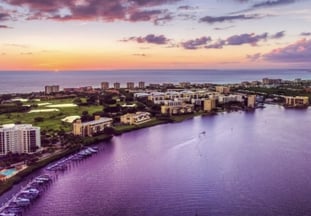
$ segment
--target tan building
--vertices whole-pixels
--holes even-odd
[[[247,107],[250,108],[255,108],[256,104],[256,95],[248,95],[247,100]]]
[[[207,112],[210,112],[216,108],[216,99],[205,99],[204,101],[203,110]]]
[[[104,90],[109,89],[109,82],[102,82],[101,85],[101,89]]]
[[[121,123],[126,124],[132,125],[136,125],[144,123],[150,121],[151,119],[150,115],[152,115],[148,112],[138,112],[136,113],[128,113],[120,117]]]
[[[138,86],[140,89],[144,89],[145,87],[145,83],[146,82],[140,81],[138,85]]]
[[[194,105],[192,104],[186,104],[179,102],[171,101],[167,103],[166,104],[161,106],[161,113],[167,115],[175,115],[182,114],[193,113],[194,109]]]
[[[218,92],[222,94],[229,94],[230,92],[230,87],[224,86],[216,86],[216,92]]]
[[[120,89],[120,83],[116,82],[114,84],[114,89]]]
[[[76,121],[73,125],[73,134],[76,135],[84,136],[84,137],[88,136],[92,136],[97,133],[102,132],[103,132],[104,128],[109,127],[110,127],[113,121],[113,119],[111,118],[102,118],[99,116],[95,116],[95,120],[89,122],[85,122],[83,124],[80,119]]]
[[[134,89],[134,82],[127,82],[127,89]]]
[[[297,96],[295,97],[285,97],[285,106],[290,107],[305,107],[309,105],[309,98],[307,97],[301,96]]]

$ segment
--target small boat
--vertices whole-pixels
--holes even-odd
[[[206,134],[206,131],[203,131],[199,134]]]

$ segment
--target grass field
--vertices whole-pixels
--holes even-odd
[[[98,106],[92,105],[94,106],[69,107],[63,108],[59,107],[59,112],[29,113],[18,113],[0,114],[0,120],[1,124],[17,123],[30,124],[41,127],[41,130],[55,130],[55,131],[63,129],[66,131],[71,131],[71,125],[67,123],[64,123],[60,120],[68,116],[75,115],[81,115],[83,111],[88,111],[89,114],[91,114],[98,111],[102,111],[102,106]],[[74,99],[63,99],[61,100],[50,100],[35,102],[35,104],[47,102],[53,104],[65,104],[72,103]],[[41,122],[36,122],[35,119],[37,117],[42,117],[45,119]],[[46,109],[42,106],[34,109]]]

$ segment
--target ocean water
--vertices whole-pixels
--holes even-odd
[[[137,86],[138,81],[144,81],[148,84],[153,83],[165,83],[163,82],[177,83],[185,81],[196,83],[238,83],[242,81],[249,81],[260,80],[265,77],[272,78],[279,78],[287,80],[292,80],[296,78],[311,79],[311,72],[307,70],[124,70],[120,71],[101,71],[57,72],[31,72],[27,71],[13,72],[0,71],[0,94],[9,93],[23,93],[44,91],[44,86],[55,84],[60,85],[61,89],[67,87],[91,86],[99,88],[102,81],[107,81],[111,83],[118,82],[124,87],[128,81],[135,82]]]

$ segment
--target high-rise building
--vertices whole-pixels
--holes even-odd
[[[207,112],[211,112],[212,110],[216,108],[216,99],[205,99],[204,101],[203,110]]]
[[[134,89],[134,82],[127,82],[127,89]]]
[[[116,82],[114,84],[114,89],[120,89],[120,83]]]
[[[9,152],[16,153],[31,153],[36,152],[37,149],[41,147],[40,131],[40,127],[34,127],[30,124],[17,124],[19,125],[11,124],[6,124],[8,125],[4,125],[0,126],[0,155],[5,155]]]
[[[250,108],[255,108],[256,104],[256,95],[248,95],[247,100],[247,107]]]
[[[49,86],[45,86],[45,94],[48,94],[60,92],[58,91],[60,90],[59,85],[51,85]]]
[[[144,89],[145,87],[145,82],[141,81],[140,81],[138,86],[140,89]]]
[[[101,82],[101,89],[104,90],[109,89],[109,82]]]

